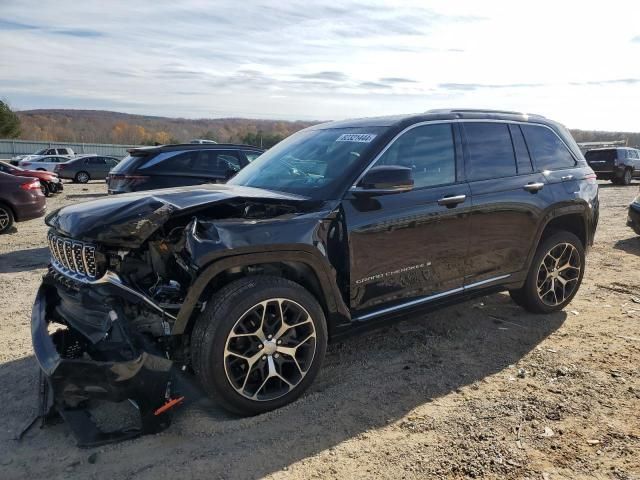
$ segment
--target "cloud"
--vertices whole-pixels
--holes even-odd
[[[485,89],[499,89],[522,88],[532,88],[545,86],[541,83],[521,83],[499,84],[464,83],[438,83],[438,88],[457,91],[471,91]]]
[[[640,35],[638,35],[634,37],[631,39],[632,44],[633,43],[640,43]]]
[[[309,74],[302,74],[298,76],[301,78],[307,79],[322,80],[331,81],[335,82],[344,81],[348,79],[347,75],[341,72],[333,71],[325,71]]]
[[[380,82],[394,84],[400,84],[415,83],[418,81],[411,79],[407,78],[395,77],[383,77],[385,78],[380,78]]]
[[[599,80],[592,81],[576,82],[570,82],[570,85],[577,86],[583,86],[587,85],[592,86],[620,85],[632,85],[640,83],[640,78],[623,78],[619,79]]]
[[[4,19],[0,19],[0,30],[15,31],[37,31],[54,35],[68,36],[86,38],[94,38],[106,36],[105,33],[95,30],[71,28],[57,28],[45,27],[32,24],[18,22]]]

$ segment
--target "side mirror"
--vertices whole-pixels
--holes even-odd
[[[413,190],[414,182],[411,169],[406,167],[390,165],[388,166],[382,166],[372,167],[363,177],[356,187],[352,188],[352,193],[373,194],[388,194]]]

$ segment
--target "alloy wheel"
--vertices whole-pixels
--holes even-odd
[[[571,243],[560,243],[550,249],[544,257],[538,269],[537,282],[537,290],[540,300],[545,304],[549,306],[556,306],[561,304],[573,294],[578,286],[581,270],[581,261],[579,252]]]
[[[0,207],[0,231],[1,231],[5,230],[8,226],[11,220],[9,213],[4,208]]]
[[[224,352],[224,368],[228,380],[235,390],[244,397],[254,401],[267,401],[282,397],[299,385],[311,367],[316,350],[316,331],[312,318],[305,308],[292,300],[281,298],[272,298],[259,303],[244,313],[231,330],[227,337]]]
[[[77,178],[80,183],[84,183],[88,182],[89,178],[88,174],[82,172],[77,175]]]

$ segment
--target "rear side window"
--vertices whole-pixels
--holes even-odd
[[[58,149],[58,154],[61,155],[68,155],[69,153],[67,149],[65,148],[61,148],[63,149]]]
[[[477,180],[513,176],[517,174],[515,156],[508,125],[501,123],[463,123],[469,156],[468,162],[466,166],[468,180]]]
[[[631,159],[632,158],[636,159],[640,158],[640,156],[638,150],[630,150]]]
[[[573,168],[577,163],[566,146],[554,132],[548,128],[535,125],[522,125],[521,127],[525,137],[529,151],[530,151],[539,170],[551,170],[567,168]]]
[[[130,156],[125,157],[122,161],[118,162],[116,166],[112,169],[111,173],[119,173],[130,172],[135,169],[136,165],[146,157],[142,156],[134,156],[128,155]]]
[[[448,184],[456,182],[455,161],[455,150],[451,124],[435,124],[416,127],[405,133],[392,144],[378,160],[377,165],[396,165],[411,168],[416,188]]]
[[[194,174],[198,174],[208,176],[219,176],[223,177],[231,171],[236,172],[240,170],[240,161],[233,151],[219,150],[194,150],[185,152],[165,152],[161,153],[141,166],[141,170],[152,170],[159,173]]]

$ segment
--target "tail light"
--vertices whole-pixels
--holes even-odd
[[[27,182],[24,183],[20,185],[20,188],[27,191],[37,190],[41,190],[41,185],[39,180],[35,179],[34,180]]]

